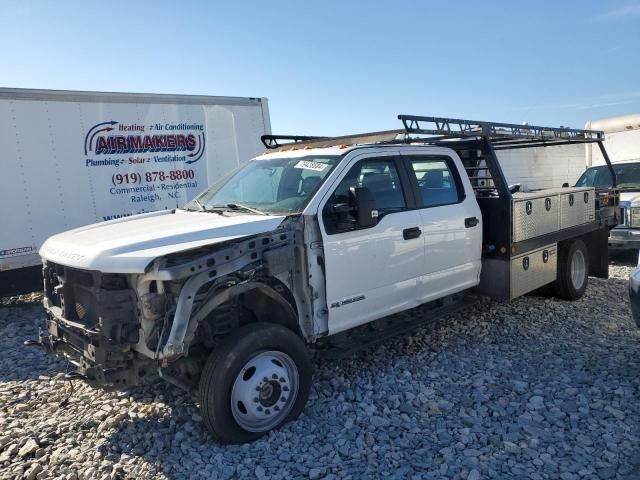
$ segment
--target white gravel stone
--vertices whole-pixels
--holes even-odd
[[[467,477],[467,480],[478,480],[482,477],[480,477],[480,473],[478,470],[474,469],[470,471]]]
[[[28,480],[32,480],[36,479],[37,475],[43,470],[43,466],[38,463],[34,464],[25,472],[24,477]]]
[[[29,456],[34,453],[35,453],[39,446],[32,438],[29,438],[25,443],[20,449],[17,454],[21,457],[24,457]]]

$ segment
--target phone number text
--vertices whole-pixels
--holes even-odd
[[[173,170],[171,171],[152,171],[140,173],[135,172],[123,174],[119,173],[112,175],[112,182],[114,186],[126,184],[133,184],[152,183],[158,181],[173,181],[194,179],[195,175],[194,170]]]

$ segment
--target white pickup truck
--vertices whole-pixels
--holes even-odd
[[[32,342],[66,357],[78,367],[77,376],[106,387],[127,387],[157,375],[194,393],[206,424],[213,435],[223,442],[249,442],[301,413],[311,386],[310,350],[341,348],[363,324],[376,325],[385,316],[423,304],[436,316],[452,312],[464,292],[472,291],[508,300],[551,283],[560,298],[579,299],[586,287],[589,274],[607,277],[607,234],[616,221],[615,196],[609,195],[605,206],[590,188],[570,188],[521,193],[506,185],[494,150],[603,140],[600,132],[421,117],[400,116],[405,129],[349,137],[315,138],[264,136],[263,141],[271,148],[201,194],[182,209],[138,215],[76,229],[52,237],[42,246],[47,332]],[[403,330],[406,325],[387,321],[380,334]]]

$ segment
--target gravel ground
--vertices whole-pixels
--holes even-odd
[[[5,303],[0,310],[0,478],[56,478],[79,479],[148,478],[442,478],[476,480],[483,478],[576,479],[640,479],[640,333],[631,320],[626,289],[630,262],[612,265],[610,280],[591,279],[585,298],[573,303],[529,295],[512,303],[486,302],[462,314],[369,349],[350,359],[318,363],[311,398],[300,419],[249,445],[223,447],[209,439],[193,402],[177,388],[162,384],[147,385],[125,393],[106,393],[74,380],[73,385],[60,379],[67,365],[21,343],[34,336],[45,315],[31,296]],[[420,315],[419,308],[407,314]]]

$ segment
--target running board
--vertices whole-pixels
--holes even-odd
[[[328,338],[315,349],[315,353],[323,358],[330,360],[344,359],[373,345],[436,321],[441,320],[450,315],[469,308],[479,302],[479,297],[471,297],[465,294],[458,294],[431,302],[401,313],[382,318],[340,334]]]

